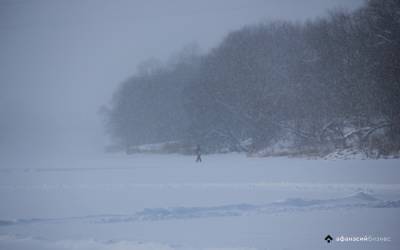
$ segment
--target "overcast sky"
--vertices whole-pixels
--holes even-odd
[[[74,1],[38,0],[0,0],[0,144],[3,148],[0,155],[12,152],[46,152],[50,149],[57,152],[99,150],[105,145],[101,121],[97,113],[98,108],[109,101],[114,90],[119,83],[134,73],[138,63],[148,58],[158,58],[165,60],[185,45],[196,42],[204,52],[217,45],[229,31],[235,30],[247,24],[279,19],[300,21],[325,15],[328,9],[339,7],[353,9],[361,5],[364,0],[200,0],[196,1],[180,0],[142,0],[78,0]]]

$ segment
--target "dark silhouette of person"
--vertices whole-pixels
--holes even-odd
[[[200,145],[197,145],[195,150],[196,156],[197,154],[196,162],[202,162],[201,155],[201,150]]]

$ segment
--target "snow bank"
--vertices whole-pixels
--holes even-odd
[[[343,160],[356,159],[361,160],[368,159],[367,155],[363,152],[362,151],[350,148],[349,149],[337,150],[323,157],[323,159],[328,160]]]
[[[246,204],[246,203],[217,206],[187,207],[155,208],[146,208],[140,211],[130,215],[91,215],[76,217],[52,218],[40,218],[5,220],[0,221],[0,226],[8,226],[26,224],[49,223],[69,223],[73,222],[106,223],[130,223],[142,221],[150,221],[192,219],[216,217],[242,216],[252,214],[259,214],[266,213],[270,214],[286,212],[326,210],[332,210],[344,208],[350,209],[363,207],[366,208],[400,208],[400,200],[388,200],[384,201],[364,192],[359,192],[353,195],[334,199],[318,199],[290,198],[266,204]]]

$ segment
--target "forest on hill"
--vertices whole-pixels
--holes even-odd
[[[114,94],[111,104],[105,110],[106,126],[116,145],[128,151],[138,145],[168,142],[180,152],[189,152],[192,145],[201,145],[205,152],[243,151],[253,153],[263,151],[265,155],[272,154],[277,146],[289,154],[324,155],[339,149],[356,149],[375,157],[400,154],[400,2],[396,0],[370,0],[361,8],[355,11],[337,10],[331,11],[327,16],[301,23],[282,21],[263,23],[246,27],[228,34],[218,46],[204,54],[194,46],[187,46],[172,60],[165,64],[150,60],[142,64],[134,75],[122,83]]]

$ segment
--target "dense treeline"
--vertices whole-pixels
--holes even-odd
[[[304,23],[277,22],[247,27],[227,35],[220,45],[205,55],[201,55],[194,50],[186,48],[174,62],[166,66],[148,65],[137,74],[123,83],[114,95],[113,101],[107,113],[109,131],[118,142],[128,148],[133,145],[169,141],[178,141],[188,145],[201,144],[209,153],[221,150],[242,151],[255,151],[271,147],[278,143],[297,152],[308,153],[326,153],[338,148],[352,147],[379,154],[394,154],[400,151],[400,2],[396,0],[369,0],[363,8],[351,13],[342,10],[331,12],[329,16]]]

